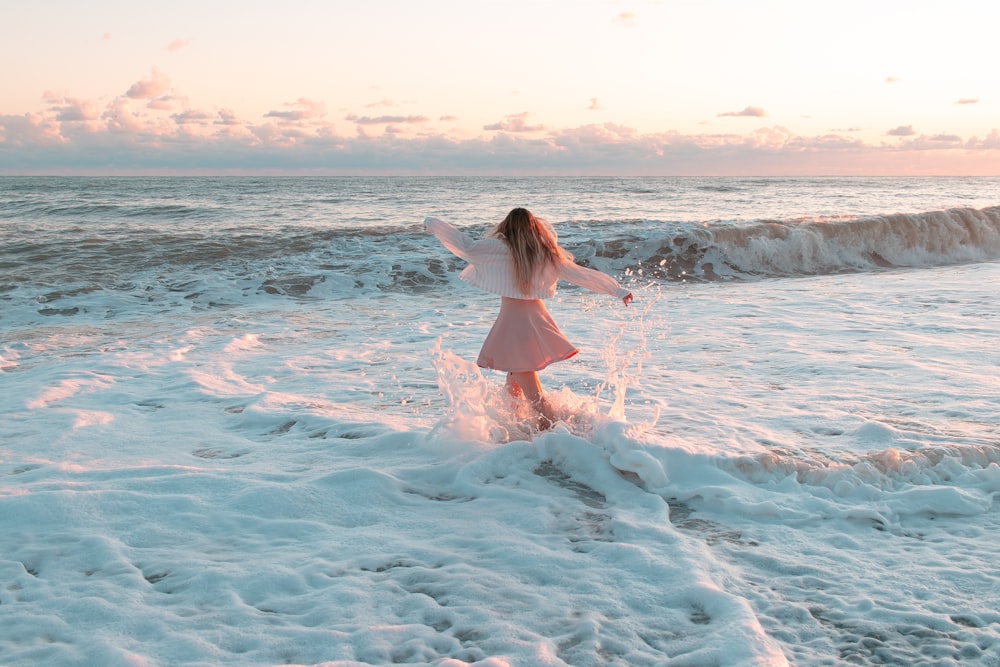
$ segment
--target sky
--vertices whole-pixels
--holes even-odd
[[[1000,69],[997,63],[995,27],[1000,24],[1000,3],[975,0],[386,0],[210,0],[145,3],[122,0],[0,0],[0,174],[140,174],[644,175],[1000,175]]]

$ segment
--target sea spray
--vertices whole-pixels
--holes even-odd
[[[567,387],[548,392],[546,396],[557,416],[551,432],[571,434],[586,439],[604,453],[608,464],[622,473],[634,475],[639,484],[649,490],[660,490],[668,484],[668,477],[663,464],[648,452],[636,437],[654,427],[659,415],[657,406],[650,422],[631,425],[625,419],[625,396],[630,386],[637,386],[645,347],[645,335],[640,335],[636,345],[621,353],[616,350],[627,325],[623,323],[617,334],[611,338],[601,353],[607,364],[607,376],[592,396],[579,396]],[[500,443],[515,440],[531,440],[543,433],[537,427],[530,407],[525,400],[512,397],[497,383],[487,380],[477,366],[442,348],[439,337],[431,351],[440,389],[448,406],[428,437],[439,431],[448,432],[452,437],[475,442]],[[613,398],[609,408],[602,410],[600,396],[608,388]],[[642,319],[638,318],[640,331],[644,328]],[[637,366],[634,372],[628,369],[633,365]]]
[[[443,431],[462,440],[497,444],[518,440],[531,440],[540,433],[532,409],[525,399],[511,396],[503,385],[487,379],[473,362],[462,359],[449,350],[442,349],[439,337],[431,351],[431,360],[437,374],[439,389],[446,401],[447,407],[428,437],[433,437],[436,432]],[[581,397],[564,387],[556,391],[547,392],[546,396],[557,417],[555,428],[583,435],[591,430],[600,413],[595,397]]]
[[[436,371],[438,386],[449,407],[433,430],[444,429],[459,437],[495,443],[518,439],[529,439],[538,432],[530,406],[526,400],[509,395],[505,387],[486,378],[478,366],[443,348],[440,336],[430,351],[431,361]],[[578,435],[589,435],[596,427],[615,422],[626,423],[625,404],[629,388],[638,388],[643,358],[649,355],[646,346],[646,318],[660,300],[659,291],[652,291],[657,296],[646,301],[637,315],[628,321],[622,322],[600,352],[606,367],[605,379],[597,384],[592,395],[578,395],[567,387],[546,391],[546,397],[556,414],[557,424]],[[627,333],[636,342],[626,349],[618,350]],[[642,425],[643,429],[651,428],[658,418],[659,408],[654,405],[654,415],[649,423]],[[611,404],[602,410],[602,395],[609,393]]]

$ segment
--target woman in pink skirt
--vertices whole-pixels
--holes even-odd
[[[507,372],[507,390],[514,396],[525,396],[539,416],[539,427],[548,428],[556,417],[549,403],[545,400],[537,372],[552,363],[574,356],[578,351],[560,331],[541,300],[555,295],[557,281],[562,279],[590,290],[621,298],[626,306],[633,300],[632,294],[607,275],[575,264],[572,255],[558,245],[556,233],[547,222],[523,208],[514,208],[487,238],[475,242],[461,231],[440,219],[432,217],[425,218],[425,228],[437,237],[446,248],[470,264],[458,276],[473,285],[502,297],[500,312],[483,345],[477,362],[479,366]]]

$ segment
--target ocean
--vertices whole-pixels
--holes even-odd
[[[503,666],[1000,665],[1000,186],[999,178],[199,178],[138,177],[2,177],[0,188],[0,665],[371,665]],[[550,220],[577,262],[609,273],[633,291],[633,305],[563,284],[548,310],[581,353],[540,373],[561,420],[539,433],[503,392],[503,376],[473,364],[500,304],[457,278],[464,264],[422,229],[423,218],[436,215],[482,237],[516,205]]]

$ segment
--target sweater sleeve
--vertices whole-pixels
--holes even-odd
[[[450,251],[457,256],[469,262],[473,261],[470,254],[471,249],[475,243],[468,235],[450,224],[438,218],[428,216],[424,221],[425,229],[432,234]]]
[[[565,260],[559,263],[559,278],[589,290],[610,295],[619,298],[623,298],[630,293],[628,289],[621,287],[617,281],[606,274],[596,270],[583,267],[570,260]]]

